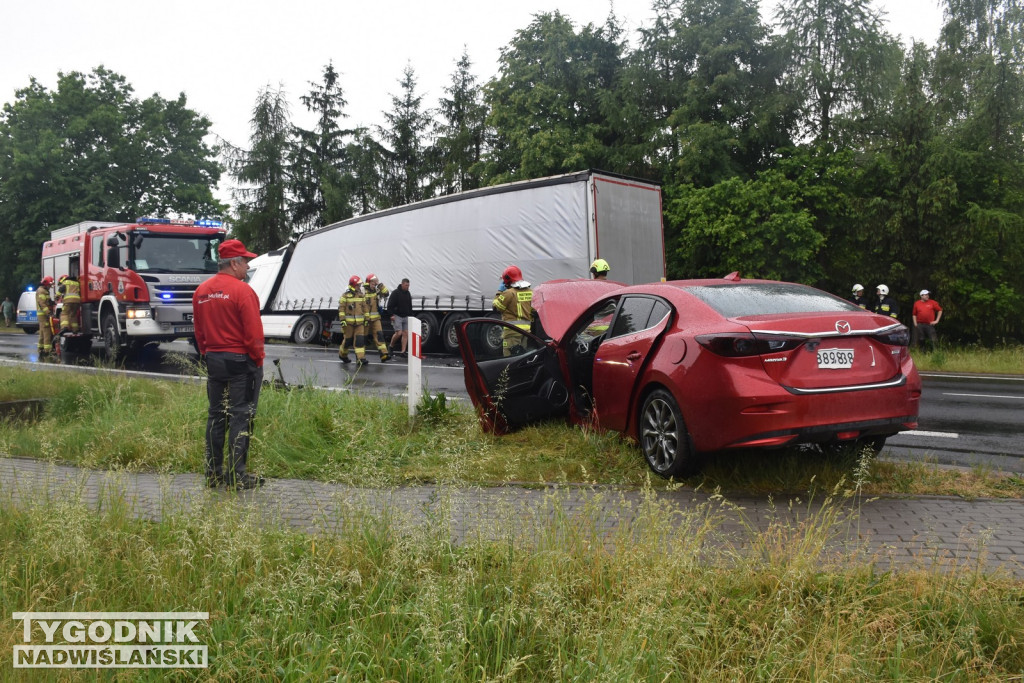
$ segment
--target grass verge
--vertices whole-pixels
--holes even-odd
[[[575,517],[550,495],[534,517],[505,516],[488,538],[473,538],[457,545],[440,515],[413,526],[396,517],[350,514],[333,534],[300,534],[269,524],[239,500],[214,499],[191,510],[167,510],[157,524],[133,519],[123,499],[102,500],[98,513],[68,497],[17,504],[0,496],[0,611],[208,611],[211,620],[196,633],[210,649],[211,669],[202,672],[134,671],[119,674],[133,679],[324,680],[716,680],[1016,680],[1024,669],[1024,593],[1020,580],[981,571],[982,564],[893,572],[829,561],[826,549],[849,508],[831,499],[799,523],[781,522],[762,532],[747,531],[739,546],[716,542],[723,518],[716,498],[681,512],[648,495],[610,537],[590,516]],[[22,637],[20,623],[0,619],[0,663]],[[112,671],[37,671],[54,680],[115,678]]]
[[[474,484],[570,482],[642,486],[648,471],[639,451],[614,433],[603,434],[559,424],[538,425],[498,439],[482,433],[469,408],[436,405],[422,418],[410,421],[404,401],[317,390],[286,390],[264,387],[249,459],[253,470],[270,477],[310,479],[367,486],[384,486],[420,482]],[[168,472],[202,472],[203,436],[207,409],[204,385],[115,376],[35,371],[0,367],[0,401],[46,397],[44,413],[38,421],[0,421],[0,453],[102,469]],[[862,465],[854,454],[839,458],[804,449],[740,452],[717,456],[704,472],[686,483],[709,490],[800,493],[816,488],[829,490],[861,466],[860,486],[867,495],[884,493],[1024,497],[1024,478],[983,469],[964,471],[913,464],[870,461]]]

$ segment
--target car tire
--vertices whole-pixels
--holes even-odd
[[[121,345],[120,332],[115,314],[108,313],[103,316],[102,329],[106,357],[109,362],[116,362],[122,358],[123,354]]]
[[[37,334],[38,332],[38,327],[30,328],[32,327],[26,327],[21,329],[27,334]]]
[[[650,468],[658,475],[666,478],[673,477],[686,477],[699,471],[699,460],[695,452],[682,415],[671,393],[663,389],[655,389],[645,399],[639,412],[638,429],[639,445]]]
[[[293,339],[294,343],[303,344],[308,344],[318,342],[320,338],[322,326],[321,321],[319,316],[314,314],[307,314],[300,318],[296,324],[293,331]]]

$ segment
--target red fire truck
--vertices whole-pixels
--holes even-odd
[[[220,221],[202,220],[184,222],[153,218],[141,218],[130,224],[89,221],[54,230],[42,250],[42,276],[51,276],[55,282],[64,274],[77,278],[81,289],[80,334],[60,337],[62,350],[73,344],[75,353],[87,353],[94,337],[102,338],[108,358],[116,360],[128,349],[137,349],[148,343],[194,337],[192,295],[199,284],[218,271],[217,245],[225,239],[226,230]]]

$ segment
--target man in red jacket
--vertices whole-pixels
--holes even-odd
[[[253,489],[263,485],[264,480],[247,472],[247,457],[263,374],[264,336],[258,297],[245,281],[249,260],[256,257],[237,239],[223,241],[219,248],[219,272],[199,286],[193,296],[194,323],[197,346],[208,367],[207,389],[209,408],[206,430],[206,482],[212,489],[224,484],[235,490]],[[226,470],[224,466],[225,432],[229,435],[229,455]]]

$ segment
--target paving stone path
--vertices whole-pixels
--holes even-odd
[[[42,500],[77,499],[94,507],[111,495],[123,500],[134,516],[155,521],[177,512],[189,512],[227,500],[236,502],[267,524],[279,524],[309,533],[332,533],[361,520],[386,519],[399,526],[448,534],[455,543],[508,537],[523,543],[560,533],[588,534],[605,544],[628,542],[631,535],[656,533],[664,543],[696,543],[711,562],[748,552],[777,557],[796,552],[813,553],[823,562],[873,562],[880,569],[908,567],[942,568],[983,566],[985,572],[1006,571],[1024,579],[1024,500],[971,500],[934,496],[839,500],[827,505],[799,498],[721,497],[685,489],[652,492],[601,486],[495,487],[411,486],[375,489],[300,480],[272,479],[260,490],[237,493],[208,490],[201,475],[109,472],[56,465],[24,458],[0,458],[0,501],[23,505]],[[828,533],[805,533],[809,529],[828,528]]]

